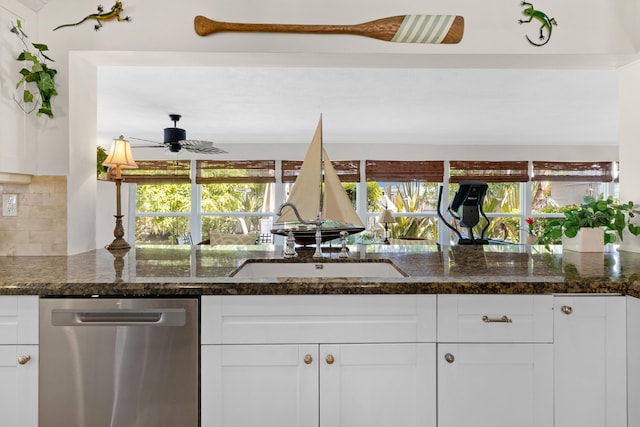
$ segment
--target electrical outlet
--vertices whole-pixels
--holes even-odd
[[[17,216],[18,204],[18,199],[16,194],[2,194],[2,212],[3,216]]]

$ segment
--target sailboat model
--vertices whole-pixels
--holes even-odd
[[[282,205],[272,233],[287,236],[290,230],[293,234],[297,244],[310,245],[315,243],[316,221],[322,221],[321,238],[323,242],[339,238],[341,230],[351,234],[358,233],[366,229],[352,205],[330,160],[323,146],[322,127],[322,118],[321,116],[312,141],[307,152],[298,176],[294,184],[286,203]],[[294,210],[290,205],[294,205],[298,214]]]

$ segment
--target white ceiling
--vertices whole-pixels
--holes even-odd
[[[167,114],[174,113],[183,115],[178,127],[186,129],[188,138],[214,141],[217,146],[231,153],[242,143],[309,143],[319,116],[323,116],[324,138],[327,142],[433,144],[617,145],[618,136],[618,78],[615,69],[506,69],[418,68],[231,66],[181,66],[176,67],[122,66],[98,67],[98,143],[106,147],[118,135],[161,141],[163,128],[173,126]]]

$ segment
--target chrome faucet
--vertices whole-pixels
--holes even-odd
[[[322,258],[323,256],[321,249],[322,236],[321,235],[321,227],[324,221],[320,217],[320,212],[315,220],[303,220],[300,215],[295,205],[289,202],[284,202],[286,203],[281,204],[278,210],[277,215],[282,215],[283,207],[291,207],[298,221],[303,224],[315,224],[315,236],[316,248],[314,253],[311,257],[318,258]]]

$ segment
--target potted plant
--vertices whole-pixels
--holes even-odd
[[[636,209],[633,202],[623,203],[618,203],[610,196],[605,199],[602,194],[598,197],[585,196],[582,205],[572,205],[562,208],[563,218],[548,221],[539,240],[543,244],[547,245],[561,239],[565,249],[583,252],[594,252],[603,251],[604,244],[614,243],[618,240],[623,241],[623,233],[625,229],[635,236],[640,235],[640,226],[632,225],[631,220],[636,214],[640,214],[640,210]]]

